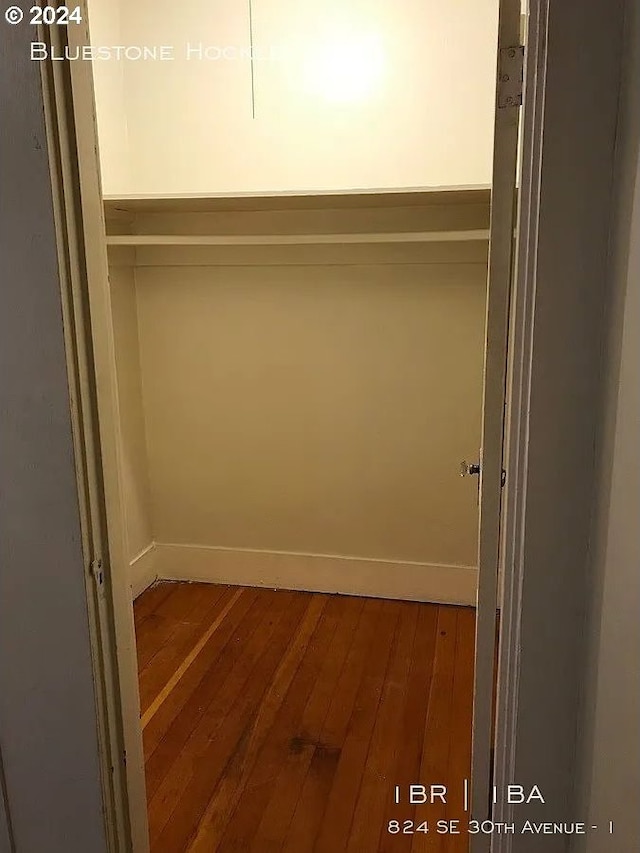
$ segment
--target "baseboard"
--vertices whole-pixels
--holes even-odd
[[[350,557],[220,548],[216,547],[165,543],[155,543],[155,570],[160,579],[193,581],[359,595],[385,598],[468,605],[475,605],[478,573],[475,567],[366,559]]]
[[[157,551],[156,544],[152,542],[130,561],[130,575],[132,595],[134,599],[138,597],[145,590],[158,579],[157,565]]]

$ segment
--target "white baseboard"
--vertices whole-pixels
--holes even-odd
[[[158,573],[156,565],[157,559],[157,553],[156,544],[152,542],[129,562],[130,579],[133,599],[137,598],[140,594],[158,579]]]
[[[389,561],[348,557],[224,548],[183,544],[155,543],[155,570],[160,579],[219,583],[235,585],[290,589],[475,606],[478,573],[476,567]]]

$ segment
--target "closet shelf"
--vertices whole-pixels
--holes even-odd
[[[489,241],[489,229],[467,230],[384,233],[304,234],[222,235],[167,235],[145,234],[107,235],[107,245],[116,246],[256,246],[319,245],[374,244],[405,243],[476,242]]]

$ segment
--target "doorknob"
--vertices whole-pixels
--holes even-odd
[[[480,463],[469,463],[463,460],[460,464],[460,476],[463,477],[475,475],[479,475],[480,471]]]

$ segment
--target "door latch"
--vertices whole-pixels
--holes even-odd
[[[101,558],[97,558],[91,562],[89,569],[94,582],[97,593],[100,597],[104,597],[104,580],[105,582],[103,563]]]
[[[480,463],[469,463],[463,460],[460,464],[460,477],[476,476],[480,475],[481,467]],[[504,467],[501,472],[501,488],[505,487],[507,473]]]
[[[463,477],[476,475],[480,475],[480,463],[469,463],[463,460],[460,464],[460,476]]]

